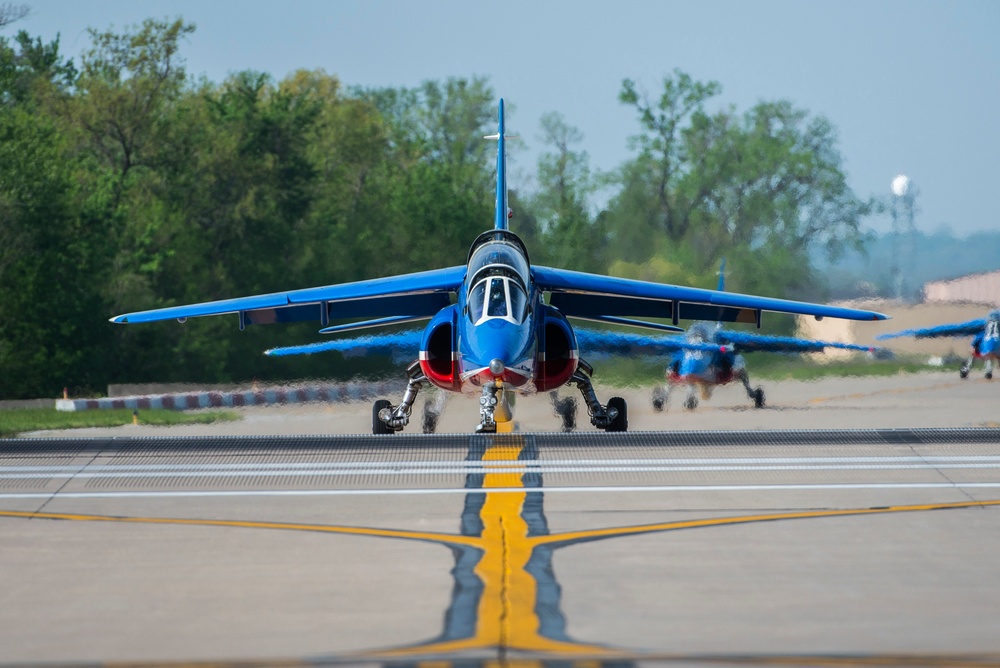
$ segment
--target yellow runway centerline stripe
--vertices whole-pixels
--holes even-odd
[[[509,464],[518,462],[525,445],[523,437],[490,446],[482,456],[483,463],[506,462],[505,472],[490,473],[487,464],[482,487],[488,493],[479,514],[483,524],[480,546],[484,553],[474,571],[484,585],[479,604],[475,636],[465,639],[420,645],[367,655],[387,657],[499,647],[525,651],[541,651],[564,654],[609,655],[610,651],[603,647],[550,639],[539,634],[540,622],[537,613],[537,581],[527,570],[527,564],[537,543],[528,536],[529,528],[521,513],[528,491],[512,493],[511,489],[523,488],[524,469],[511,473]],[[504,493],[488,492],[495,488],[505,489]]]

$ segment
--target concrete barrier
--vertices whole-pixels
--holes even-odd
[[[16,410],[23,409],[46,408],[52,408],[53,399],[31,399],[29,400],[4,400],[0,401],[0,410]]]
[[[157,409],[189,410],[222,407],[263,406],[315,402],[335,403],[366,400],[401,392],[404,386],[399,382],[352,382],[320,386],[300,387],[284,386],[232,391],[202,391],[123,397],[114,397],[94,399],[56,399],[55,406],[58,411],[72,411],[114,409],[150,410]]]

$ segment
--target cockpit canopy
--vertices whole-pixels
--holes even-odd
[[[712,323],[704,322],[696,322],[689,327],[686,333],[686,338],[689,342],[696,343],[709,343],[714,342],[718,326]]]
[[[523,244],[517,236],[507,230],[495,230],[480,235],[471,249],[468,262],[467,275],[471,288],[468,295],[468,314],[472,322],[477,325],[490,319],[499,318],[517,324],[522,323],[527,313],[528,301],[529,264]]]
[[[501,274],[485,277],[474,285],[469,294],[468,306],[470,319],[476,326],[490,319],[503,319],[515,324],[523,322],[527,308],[527,294],[517,278]]]
[[[1000,338],[1000,311],[993,311],[988,314],[986,321],[985,332],[986,337],[991,338]]]

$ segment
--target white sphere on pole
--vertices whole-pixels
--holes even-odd
[[[893,179],[891,186],[893,194],[899,197],[905,196],[908,191],[910,180],[907,176],[900,174]]]

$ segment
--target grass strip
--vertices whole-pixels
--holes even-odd
[[[0,438],[10,438],[24,432],[55,429],[68,429],[92,427],[110,427],[133,424],[133,411],[129,409],[88,410],[84,411],[58,411],[54,408],[41,408],[39,409],[21,409],[0,411]],[[149,425],[205,424],[216,422],[240,420],[240,415],[236,411],[217,410],[192,413],[165,409],[158,410],[138,410],[138,424]]]

